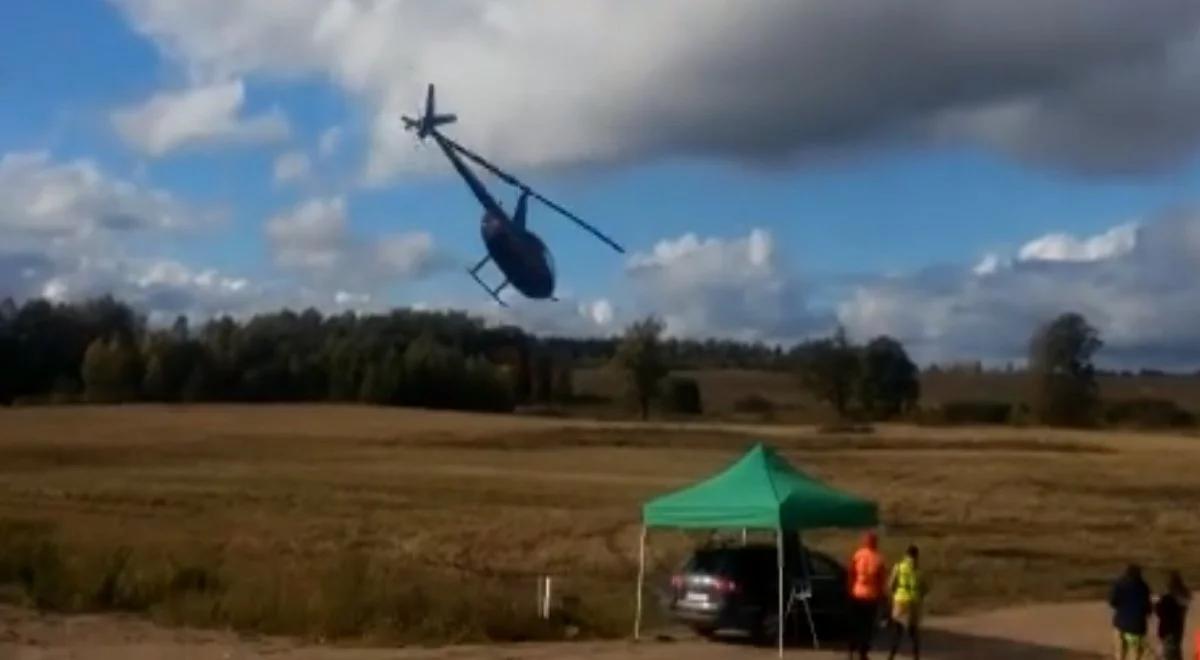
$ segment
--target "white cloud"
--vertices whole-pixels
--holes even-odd
[[[82,238],[140,230],[177,229],[202,224],[214,218],[211,214],[201,213],[188,208],[164,191],[146,188],[107,174],[91,159],[79,159],[67,162],[54,162],[47,152],[15,153],[0,156],[0,227],[10,238],[18,234],[47,238]]]
[[[973,267],[972,271],[975,275],[982,276],[990,275],[998,271],[1002,266],[1002,262],[999,255],[988,253]]]
[[[334,295],[334,301],[336,305],[352,307],[365,305],[371,302],[372,296],[366,293],[356,293],[339,290]]]
[[[281,183],[304,179],[311,173],[311,161],[307,155],[300,151],[290,151],[280,155],[275,159],[273,169],[274,179],[277,183]]]
[[[773,237],[766,229],[755,229],[743,238],[700,238],[693,234],[658,242],[649,254],[632,254],[625,271],[640,299],[640,311],[657,313],[665,319],[668,333],[681,336],[730,336],[750,340],[789,340],[826,327],[828,319],[810,310],[804,289],[794,275],[782,268],[777,257]]]
[[[64,278],[60,277],[54,277],[47,281],[42,287],[40,294],[43,297],[52,302],[59,303],[66,301],[69,293],[68,286]]]
[[[602,298],[588,303],[583,303],[582,311],[597,325],[604,327],[611,326],[614,319],[614,309],[612,303],[607,299]]]
[[[1040,239],[1027,244],[1020,259],[1000,263],[988,273],[972,272],[964,268],[935,268],[905,276],[881,279],[861,285],[840,305],[839,318],[858,337],[889,333],[907,343],[922,361],[986,358],[1002,360],[1024,357],[1030,335],[1041,324],[1068,310],[1084,314],[1100,331],[1107,345],[1099,357],[1111,364],[1177,366],[1200,366],[1200,328],[1195,311],[1200,308],[1200,213],[1182,212],[1162,215],[1139,225],[1122,225],[1090,239],[1058,234],[1055,240]]]
[[[1018,253],[1018,259],[1025,261],[1094,261],[1106,259],[1126,253],[1133,249],[1137,240],[1138,224],[1130,223],[1117,226],[1099,235],[1081,239],[1065,233],[1052,233],[1034,240],[1022,246]]]
[[[12,153],[0,156],[0,296],[20,299],[41,296],[65,302],[109,293],[132,303],[156,319],[182,314],[201,317],[227,313],[238,315],[286,306],[363,307],[381,298],[376,296],[390,285],[419,277],[444,264],[429,234],[420,232],[385,235],[373,240],[351,234],[344,198],[315,198],[267,221],[264,228],[277,264],[302,278],[255,279],[163,256],[183,231],[209,227],[218,216],[193,207],[159,190],[113,176],[90,159],[58,162],[45,153]]]
[[[246,117],[240,116],[245,99],[244,82],[238,79],[194,87],[179,91],[158,93],[138,106],[118,110],[112,113],[112,121],[118,133],[128,144],[151,156],[160,156],[179,149],[208,144],[230,144],[278,141],[287,137],[290,131],[288,122],[279,110]]]
[[[557,302],[528,300],[515,295],[501,296],[508,306],[504,307],[480,299],[462,307],[495,325],[514,325],[533,333],[545,336],[597,337],[610,336],[620,331],[617,321],[615,307],[606,299],[577,299],[569,293],[561,293]],[[434,307],[425,304],[424,309],[454,309],[448,305]]]
[[[323,158],[327,158],[335,154],[340,147],[343,133],[343,128],[334,126],[327,129],[321,134],[318,144],[318,153]]]
[[[329,80],[361,102],[372,119],[367,170],[381,180],[412,164],[411,139],[400,127],[399,114],[413,112],[428,81],[438,83],[443,105],[464,118],[454,130],[463,140],[502,161],[525,165],[634,160],[664,156],[709,156],[766,162],[904,141],[931,144],[960,141],[1079,170],[1124,171],[1170,166],[1193,154],[1200,139],[1200,5],[1179,0],[1066,0],[1059,2],[972,0],[949,4],[940,0],[755,3],[749,5],[721,0],[578,0],[571,2],[449,0],[437,3],[304,0],[273,4],[254,0],[117,0],[132,24],[184,68],[211,78],[234,76],[311,77]],[[529,139],[528,126],[538,126],[538,139]]]
[[[424,231],[402,234],[397,234],[381,237],[375,247],[377,261],[388,271],[404,277],[416,276],[429,268],[432,264],[435,254],[434,242],[432,236]]]
[[[268,299],[261,287],[252,284],[248,279],[221,274],[214,269],[195,270],[175,260],[132,261],[122,274],[124,281],[118,284],[118,293],[122,298],[155,312],[172,315],[184,314],[195,317],[204,317],[227,313],[238,313],[261,306]]]
[[[21,299],[38,296],[65,302],[109,293],[132,303],[153,317],[183,313],[201,315],[251,309],[267,300],[283,300],[282,291],[267,297],[263,288],[244,278],[195,267],[153,254],[167,241],[179,238],[181,230],[195,230],[211,225],[218,216],[188,205],[165,192],[114,176],[89,159],[57,162],[46,153],[8,153],[0,157],[0,279],[0,296]]]
[[[0,300],[10,296],[17,300],[40,296],[56,302],[77,301],[109,294],[143,312],[152,324],[167,323],[180,314],[199,320],[227,314],[236,317],[285,308],[300,309],[312,307],[329,311],[332,307],[361,309],[373,301],[369,294],[306,287],[290,279],[257,279],[208,267],[199,267],[161,256],[132,254],[127,252],[44,252],[36,256],[8,254],[0,247]],[[32,259],[36,269],[35,276],[26,279],[8,277],[13,261],[28,262]]]
[[[211,269],[197,270],[170,259],[122,255],[107,257],[90,253],[77,256],[62,255],[54,259],[45,280],[13,291],[12,283],[0,282],[0,297],[11,295],[17,298],[40,296],[56,302],[72,301],[110,294],[150,315],[152,321],[173,318],[180,314],[201,318],[227,313],[236,314],[259,310],[285,299],[275,292],[272,296],[262,287],[245,278],[226,275]],[[0,264],[5,256],[0,253]]]
[[[266,233],[274,250],[276,263],[285,267],[332,275],[346,265],[350,250],[348,242],[347,219],[344,199],[340,197],[326,199],[318,198],[306,201],[291,211],[271,217],[266,224]]]
[[[350,230],[345,200],[341,197],[310,199],[290,210],[270,218],[265,227],[277,265],[303,273],[318,282],[352,284],[358,287],[381,287],[395,280],[406,280],[422,277],[441,264],[431,235],[424,232],[388,234],[371,240],[353,235]]]

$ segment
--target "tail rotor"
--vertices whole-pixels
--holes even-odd
[[[427,91],[425,107],[419,110],[415,118],[404,116],[403,119],[405,130],[415,131],[419,140],[423,140],[430,134],[436,133],[438,126],[455,122],[457,118],[455,114],[437,114],[434,87],[431,83]]]

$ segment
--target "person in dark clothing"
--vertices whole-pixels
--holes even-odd
[[[1178,571],[1173,571],[1170,575],[1167,591],[1158,600],[1155,606],[1155,614],[1158,620],[1158,635],[1161,643],[1163,660],[1183,660],[1183,637],[1187,611],[1191,595]]]
[[[1145,638],[1148,626],[1148,619],[1152,610],[1152,596],[1151,591],[1143,578],[1140,566],[1131,563],[1127,568],[1123,576],[1114,583],[1109,598],[1109,603],[1114,612],[1113,620],[1116,636],[1116,659],[1126,660],[1131,652],[1133,660],[1141,660],[1146,650]]]

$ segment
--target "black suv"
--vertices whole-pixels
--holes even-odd
[[[696,551],[673,578],[667,596],[667,606],[672,616],[706,637],[729,631],[743,633],[764,642],[774,642],[778,633],[778,550],[774,545],[752,544],[702,548]],[[806,549],[801,553],[795,544],[785,549],[784,597],[803,588],[806,575],[812,594],[808,601],[817,633],[821,638],[836,637],[843,633],[848,609],[846,569],[827,555]],[[800,602],[796,600],[791,608],[785,633],[789,636],[810,634],[807,617]],[[802,556],[808,562],[806,567],[798,558]]]

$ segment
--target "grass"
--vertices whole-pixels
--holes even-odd
[[[131,406],[0,409],[0,598],[50,610],[129,610],[164,622],[331,639],[415,643],[619,636],[629,631],[637,553],[638,511],[641,501],[719,470],[757,437],[766,437],[805,470],[881,502],[887,526],[885,548],[894,557],[909,541],[920,544],[934,585],[931,607],[941,613],[1020,602],[1097,596],[1126,561],[1141,560],[1155,581],[1170,566],[1200,577],[1194,530],[1200,529],[1200,442],[1189,436],[1001,429],[927,429],[879,425],[872,434],[842,435],[795,427],[682,426],[625,424],[340,406]],[[660,584],[697,536],[655,531],[649,551],[652,578]],[[535,577],[552,573],[565,604],[548,623],[535,618]],[[840,556],[852,548],[848,534],[820,532],[809,541]]]

